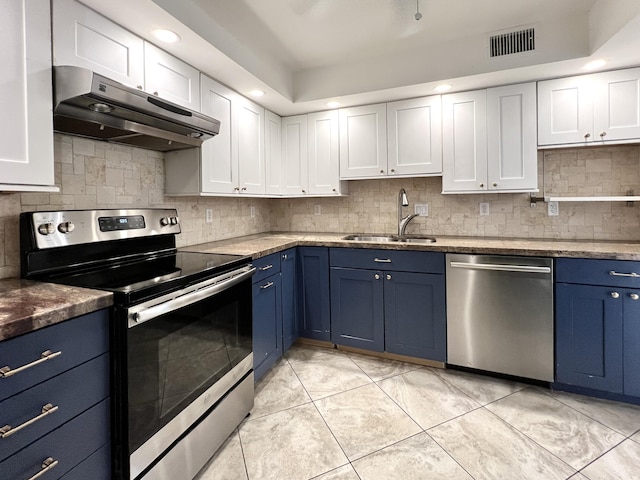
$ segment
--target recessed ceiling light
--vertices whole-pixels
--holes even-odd
[[[599,59],[591,61],[583,66],[583,69],[588,70],[594,70],[602,67],[606,65],[606,60],[602,59]]]
[[[337,108],[341,106],[340,102],[336,101],[331,101],[327,102],[326,106],[330,108]]]
[[[180,36],[176,33],[170,30],[166,29],[153,29],[152,33],[156,39],[162,42],[167,43],[175,43],[180,41]]]
[[[249,94],[254,97],[261,97],[265,95],[265,92],[262,90],[257,89],[250,91]]]
[[[445,92],[451,89],[452,87],[452,85],[448,84],[442,84],[437,86],[433,89],[437,92]]]

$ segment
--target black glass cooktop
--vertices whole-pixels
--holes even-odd
[[[116,300],[129,302],[186,286],[250,263],[250,257],[235,255],[188,252],[177,251],[169,254],[141,258],[131,261],[115,263],[97,268],[70,273],[60,274],[46,280],[51,282],[114,292]]]

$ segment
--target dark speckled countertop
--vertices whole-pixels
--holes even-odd
[[[0,341],[36,330],[59,322],[111,306],[113,302],[112,293],[87,289],[20,279],[1,279],[0,284]]]

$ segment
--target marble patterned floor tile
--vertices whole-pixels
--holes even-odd
[[[347,352],[347,354],[372,380],[376,381],[393,376],[415,370],[424,368],[423,366],[400,361]]]
[[[473,480],[471,476],[443,450],[438,446],[434,440],[425,433],[421,433],[354,461],[353,465],[361,480],[377,480],[381,479],[390,480]]]
[[[638,443],[640,443],[640,432],[637,433],[630,438]]]
[[[462,391],[482,405],[484,405],[526,388],[527,385],[503,379],[496,378],[485,375],[449,369],[434,369],[443,379]]]
[[[348,463],[344,453],[319,413],[313,404],[306,404],[243,423],[239,430],[249,480],[307,480]]]
[[[611,448],[624,440],[623,436],[609,428],[556,400],[550,395],[535,388],[528,388],[485,406],[492,412],[577,470],[579,470]]]
[[[329,427],[350,460],[356,459],[416,434],[422,429],[375,384],[370,384],[343,393],[324,398],[315,402],[318,409]]]
[[[543,448],[484,408],[480,408],[429,430],[426,432],[476,480],[514,479],[523,480],[565,480],[576,471]]]
[[[640,430],[640,406],[568,393],[562,392],[549,392],[555,399],[607,426],[626,436],[628,436]]]
[[[194,480],[247,480],[247,476],[242,449],[238,432],[234,431],[212,458],[203,468],[199,473]]]
[[[360,480],[360,477],[356,473],[351,464],[343,466],[324,474],[314,478],[313,480]]]
[[[373,382],[345,353],[334,350],[302,346],[291,350],[288,355],[288,361],[311,398],[315,400],[361,386]]]
[[[473,400],[464,393],[445,381],[438,375],[429,369],[420,369],[377,382],[381,389],[385,392],[425,430],[480,407],[480,404]]]
[[[576,474],[572,476],[567,480],[589,480],[589,479],[580,473],[576,473]]]
[[[604,455],[596,460],[581,471],[589,480],[628,480],[640,478],[640,444],[627,439],[621,444],[608,452]]]
[[[299,379],[288,362],[285,360],[281,360],[260,380],[255,389],[254,406],[248,419],[250,421],[256,418],[310,402],[311,400]]]

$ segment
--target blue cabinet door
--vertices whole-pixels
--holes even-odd
[[[616,393],[623,393],[623,292],[615,287],[607,287],[558,283],[556,287],[556,382]]]
[[[350,346],[380,352],[384,351],[384,290],[383,274],[379,271],[333,267],[330,272],[331,310],[331,339],[335,344]]]
[[[327,247],[298,247],[298,280],[299,290],[298,294],[299,336],[307,338],[326,341],[330,341],[330,311],[329,288],[329,252]]]
[[[431,274],[384,271],[385,350],[392,353],[439,361],[446,361],[446,331],[445,286],[444,276]]]
[[[282,318],[281,295],[281,277],[279,273],[253,284],[253,339],[254,373],[256,382],[275,363],[282,353]]]
[[[640,290],[624,291],[624,300],[623,304],[624,310],[624,394],[632,396],[640,397],[640,297]]]
[[[283,354],[291,347],[298,337],[296,279],[296,267],[297,261],[296,249],[292,248],[284,251],[281,255],[282,296],[283,351]]]

